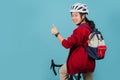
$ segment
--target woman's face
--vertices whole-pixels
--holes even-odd
[[[72,12],[71,15],[72,19],[75,24],[79,24],[82,20],[82,18],[79,12]]]

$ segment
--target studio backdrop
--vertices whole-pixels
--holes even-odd
[[[120,42],[120,35],[119,37],[120,31],[120,4],[119,6],[120,1],[118,0],[0,0],[0,80],[59,80],[59,75],[55,76],[54,77],[54,73],[50,69],[51,59],[54,59],[56,63],[61,64],[65,63],[68,55],[68,49],[63,48],[55,36],[51,34],[50,29],[51,31],[52,25],[52,23],[56,25],[60,33],[61,34],[62,34],[64,38],[66,38],[72,34],[73,29],[77,27],[71,20],[71,16],[69,11],[72,4],[79,2],[87,4],[89,9],[89,15],[87,15],[88,18],[92,20],[96,23],[96,27],[99,28],[103,35],[106,42],[107,48],[107,52],[104,60],[96,61],[97,62],[96,67],[94,74],[94,80],[118,80],[119,78],[120,66],[119,60],[120,62],[120,46],[119,48]],[[58,68],[56,71],[58,72]]]

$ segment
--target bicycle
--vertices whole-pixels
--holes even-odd
[[[64,64],[55,64],[53,59],[52,58],[51,63],[50,69],[52,69],[54,73],[55,77],[57,74],[57,73],[55,69],[55,67],[59,67],[59,68]],[[79,72],[76,77],[76,75],[69,75],[69,80],[80,80],[81,76]]]

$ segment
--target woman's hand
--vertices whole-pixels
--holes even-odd
[[[57,29],[55,25],[54,24],[51,30],[51,33],[55,35],[58,39],[60,42],[61,44],[64,39],[60,34]]]
[[[58,31],[55,25],[54,24],[51,30],[51,33],[55,35],[57,32],[58,34]]]

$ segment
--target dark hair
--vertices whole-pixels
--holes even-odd
[[[85,16],[85,21],[89,23],[90,27],[91,25],[93,29],[95,28],[95,24],[94,21],[90,20],[86,17]],[[87,15],[89,13],[80,13],[81,17],[84,15]]]
[[[93,27],[94,28],[95,28],[95,24],[94,21],[90,20],[86,17],[85,16],[85,21],[89,23],[89,25]]]

